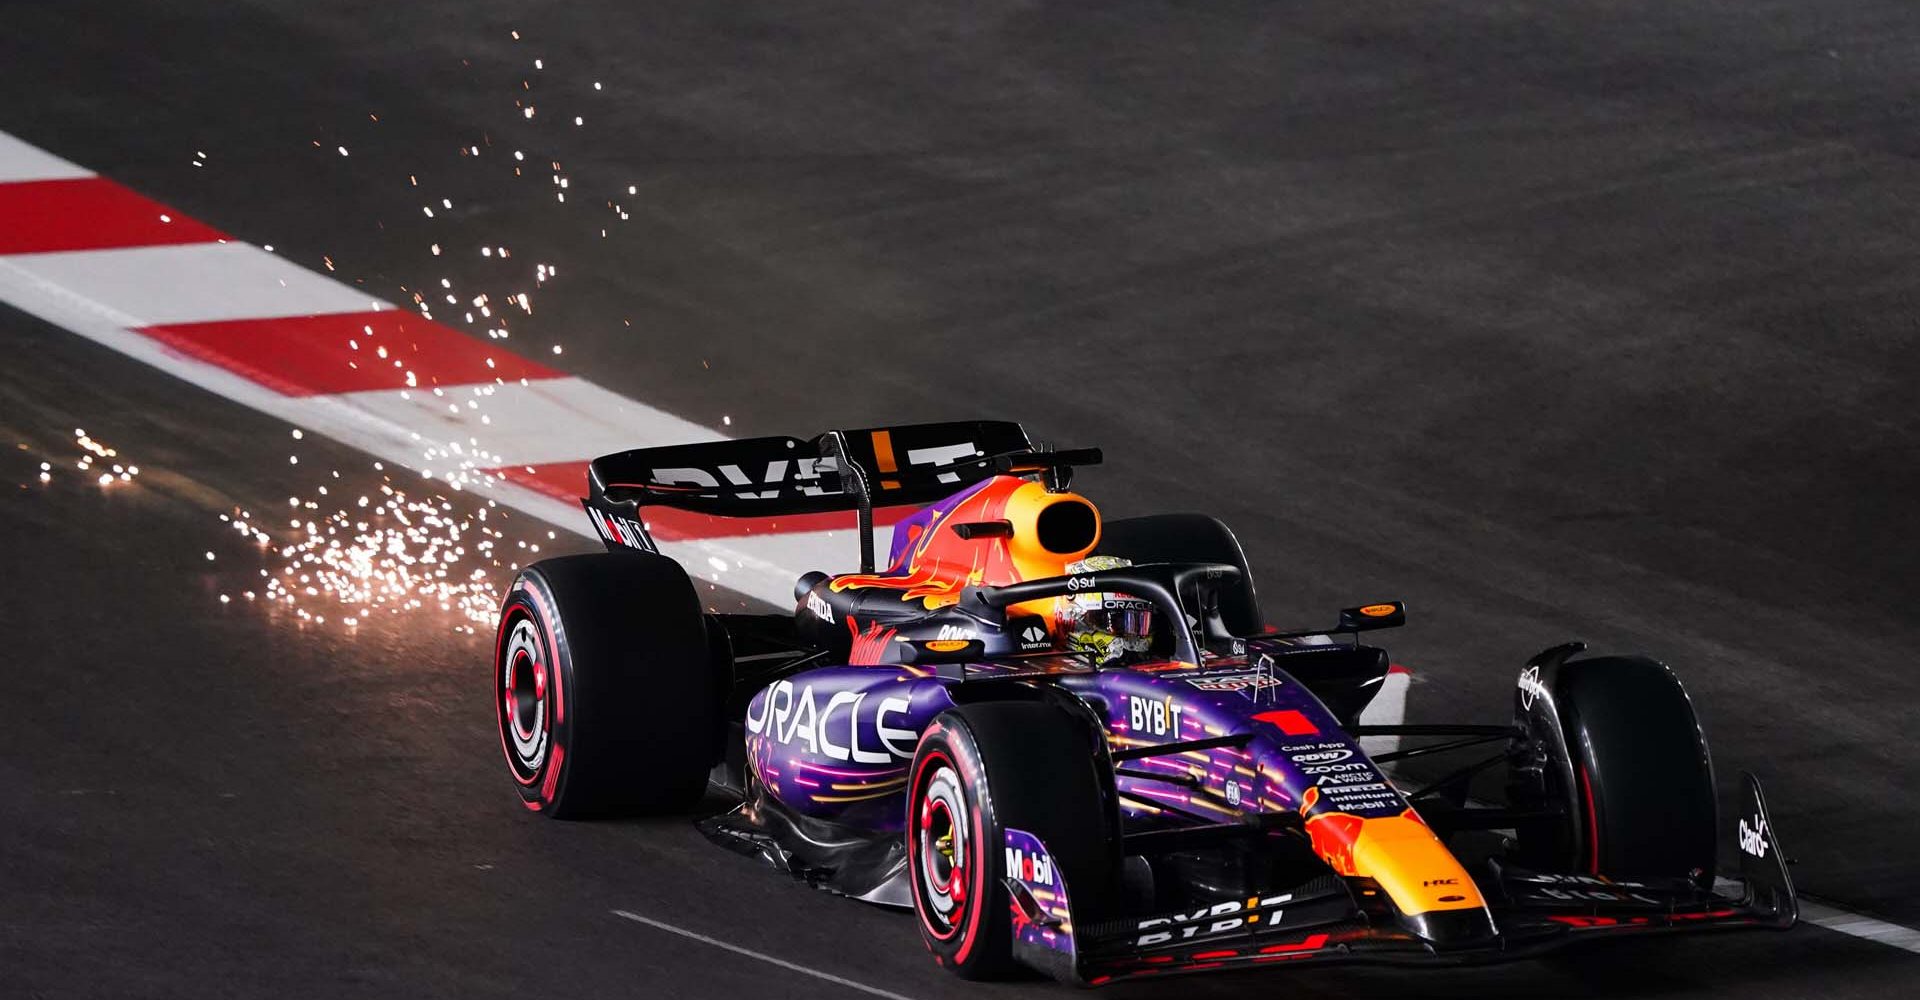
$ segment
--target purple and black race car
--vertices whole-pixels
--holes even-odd
[[[1210,516],[1174,513],[1103,521],[1093,503],[1068,489],[1074,467],[1098,463],[1098,450],[1038,451],[1017,423],[978,421],[830,432],[810,441],[777,437],[633,450],[593,461],[584,505],[610,551],[545,560],[520,572],[502,607],[493,680],[502,748],[525,806],[550,817],[692,810],[718,791],[732,808],[701,822],[709,835],[829,890],[913,911],[934,958],[963,977],[989,978],[1025,967],[1080,985],[1189,971],[1340,960],[1432,964],[1512,960],[1582,939],[1689,929],[1792,926],[1798,915],[1791,881],[1756,779],[1746,774],[1731,840],[1738,847],[1738,891],[1715,891],[1721,827],[1708,749],[1687,696],[1669,668],[1645,656],[1583,657],[1579,642],[1538,653],[1519,672],[1511,722],[1494,725],[1365,725],[1358,718],[1391,673],[1387,654],[1362,634],[1404,624],[1403,606],[1385,601],[1342,611],[1333,627],[1280,631],[1263,623],[1245,558],[1232,532]],[[658,552],[637,509],[648,505],[729,518],[858,512],[860,572],[802,576],[792,615],[708,614],[682,566]],[[896,523],[884,569],[874,552],[874,508],[919,507]],[[1395,737],[1396,749],[1368,755],[1360,738]]]

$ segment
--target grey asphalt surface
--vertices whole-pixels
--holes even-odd
[[[1762,774],[1804,890],[1891,919],[1920,923],[1913,608],[1920,357],[1920,10],[1905,2],[938,5],[291,4],[10,4],[0,48],[0,128],[393,300],[448,280],[464,294],[533,291],[538,308],[514,334],[525,350],[562,342],[566,368],[691,419],[752,434],[972,415],[1015,417],[1058,444],[1104,446],[1110,463],[1079,482],[1111,515],[1201,508],[1231,522],[1253,557],[1269,619],[1305,623],[1360,599],[1405,598],[1415,619],[1391,648],[1418,671],[1414,718],[1500,719],[1522,659],[1566,637],[1667,658],[1690,686],[1728,792],[1738,767]],[[831,996],[845,991],[610,917],[619,907],[913,997],[1050,990],[960,985],[930,966],[908,920],[806,890],[711,847],[684,823],[551,824],[523,815],[500,773],[485,690],[487,643],[428,613],[347,632],[216,599],[254,570],[214,517],[233,503],[267,510],[312,480],[288,471],[287,428],[1,308],[0,424],[8,443],[1,539],[14,581],[0,839],[0,996]],[[1312,994],[1906,996],[1920,959],[1811,928],[1791,936],[1697,938],[1505,968],[1424,976],[1363,970],[1188,981],[1121,995],[1223,995],[1268,987]],[[33,481],[41,460],[71,460],[75,425],[112,443],[148,470],[135,489]],[[307,441],[353,487],[378,486],[365,459]],[[561,270],[536,291],[535,261]]]

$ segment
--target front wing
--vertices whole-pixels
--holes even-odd
[[[1798,915],[1792,884],[1756,778],[1746,773],[1737,827],[1741,877],[1738,895],[1702,890],[1689,880],[1538,873],[1511,868],[1496,869],[1484,890],[1497,933],[1470,946],[1439,948],[1402,927],[1381,892],[1366,881],[1329,875],[1284,891],[1219,902],[1192,911],[1075,926],[1069,890],[1055,871],[1009,865],[1016,956],[1028,965],[1064,981],[1094,986],[1137,977],[1266,966],[1347,962],[1417,965],[1468,965],[1518,960],[1584,940],[1693,930],[1792,927]],[[1008,830],[1008,857],[1047,857],[1045,844],[1024,831]]]

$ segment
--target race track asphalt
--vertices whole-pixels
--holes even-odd
[[[1051,442],[1107,449],[1078,485],[1113,514],[1206,509],[1233,524],[1253,559],[1269,619],[1303,624],[1363,599],[1404,598],[1414,621],[1390,648],[1417,671],[1412,718],[1499,720],[1524,657],[1565,638],[1661,655],[1690,686],[1728,795],[1740,767],[1761,773],[1804,890],[1858,911],[1920,923],[1916,738],[1914,495],[1920,484],[1920,10],[1905,2],[982,4],[127,3],[11,4],[0,46],[0,128],[394,301],[446,279],[465,293],[530,290],[533,261],[560,268],[515,336],[565,346],[565,367],[689,419],[745,435],[974,415],[1018,418]],[[289,428],[0,307],[9,659],[0,772],[0,996],[841,996],[838,987],[612,917],[621,908],[909,997],[1038,993],[1044,986],[968,987],[931,967],[907,919],[807,890],[710,846],[683,821],[555,825],[523,814],[501,775],[486,695],[488,640],[431,611],[345,629],[218,598],[273,562],[224,531],[219,512],[272,509],[337,467],[343,492],[379,488],[366,458],[309,438],[291,470]],[[1351,969],[1124,987],[1116,996],[1227,995],[1274,987],[1327,996],[1907,996],[1920,963],[1913,955],[1811,927],[1795,934],[1683,939],[1495,969],[1426,975]],[[71,469],[80,426],[144,466],[140,480],[103,490]],[[512,266],[476,253],[511,245]]]

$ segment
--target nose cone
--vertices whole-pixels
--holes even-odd
[[[1489,945],[1497,938],[1498,932],[1486,908],[1476,907],[1469,909],[1439,910],[1400,916],[1400,922],[1404,928],[1425,940],[1437,950],[1447,950]]]
[[[1485,900],[1467,871],[1410,807],[1400,815],[1367,818],[1336,812],[1313,816],[1305,825],[1317,851],[1341,874],[1371,877],[1392,901],[1401,925],[1440,950],[1490,944],[1498,934]],[[1314,788],[1308,795],[1309,804],[1319,800]]]

